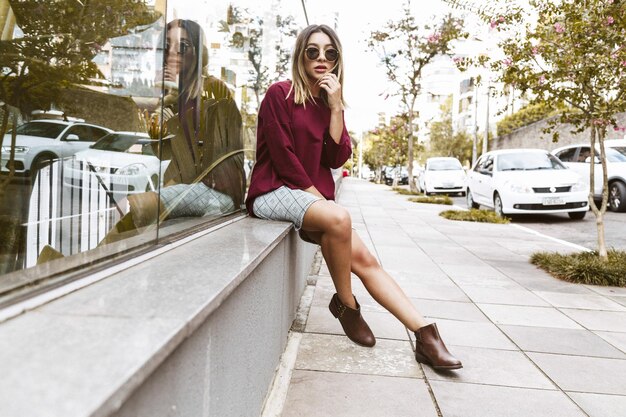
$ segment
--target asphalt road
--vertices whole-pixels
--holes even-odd
[[[567,214],[552,214],[518,215],[512,217],[512,223],[523,226],[548,236],[563,240],[591,249],[596,249],[598,245],[597,240],[598,230],[593,212],[589,211],[583,220],[570,220]],[[626,250],[626,213],[616,213],[607,211],[604,217],[604,222],[605,236],[607,247],[617,249]],[[464,197],[452,197],[455,205],[465,208],[468,208]]]

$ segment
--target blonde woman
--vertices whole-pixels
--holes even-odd
[[[351,143],[343,118],[344,101],[342,93],[343,67],[341,44],[335,32],[327,25],[312,25],[302,30],[297,39],[292,61],[292,80],[275,83],[268,90],[259,110],[257,141],[257,161],[253,170],[246,205],[252,215],[263,219],[292,221],[303,239],[320,245],[337,291],[330,302],[329,309],[340,322],[348,338],[359,345],[373,347],[376,339],[362,316],[360,307],[351,290],[351,271],[358,276],[371,296],[416,334],[416,360],[437,369],[460,369],[462,363],[450,354],[440,337],[436,325],[427,323],[394,280],[383,269],[352,228],[349,212],[333,201],[335,187],[330,169],[341,167],[351,154]]]

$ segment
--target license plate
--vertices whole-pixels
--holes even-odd
[[[543,205],[549,206],[552,205],[561,205],[565,204],[564,200],[562,198],[558,197],[545,197],[547,198],[543,198]]]

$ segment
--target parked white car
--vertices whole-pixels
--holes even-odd
[[[626,211],[626,141],[620,140],[609,140],[605,144],[609,192],[609,209],[616,212],[622,212]],[[587,144],[580,144],[561,147],[552,151],[565,165],[580,174],[586,184],[590,184],[591,147]],[[593,193],[595,199],[601,199],[603,186],[602,166],[598,157],[600,154],[599,149],[596,149],[596,159],[594,163],[594,180]]]
[[[426,160],[424,172],[421,174],[419,182],[420,189],[427,195],[438,193],[445,193],[447,194],[458,193],[465,196],[466,180],[466,174],[459,160],[453,157],[433,157]]]
[[[14,164],[16,176],[34,178],[39,169],[54,160],[69,157],[82,150],[86,149],[100,138],[113,131],[104,127],[79,122],[55,120],[35,120],[22,124],[16,128],[16,136]],[[11,149],[11,131],[5,135],[2,145],[0,171],[5,174],[9,172],[7,165],[9,161]]]
[[[467,183],[467,205],[471,208],[477,208],[481,205],[493,208],[498,215],[532,213],[567,213],[570,218],[579,220],[584,218],[589,208],[587,200],[589,189],[583,179],[574,171],[566,168],[558,159],[545,150],[535,149],[511,149],[487,152],[480,157],[468,174]]]
[[[148,134],[136,132],[113,132],[100,139],[88,149],[77,153],[73,158],[64,162],[63,176],[65,185],[84,190],[92,189],[110,191],[117,197],[148,191],[156,191],[159,185],[161,176],[169,164],[169,161],[160,161],[154,154],[153,146],[157,141],[149,138]]]

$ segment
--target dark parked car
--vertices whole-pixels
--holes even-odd
[[[398,167],[387,167],[383,168],[383,179],[386,185],[392,185],[395,178],[398,177],[398,184],[403,185],[408,185],[408,172],[406,168],[396,166]]]

